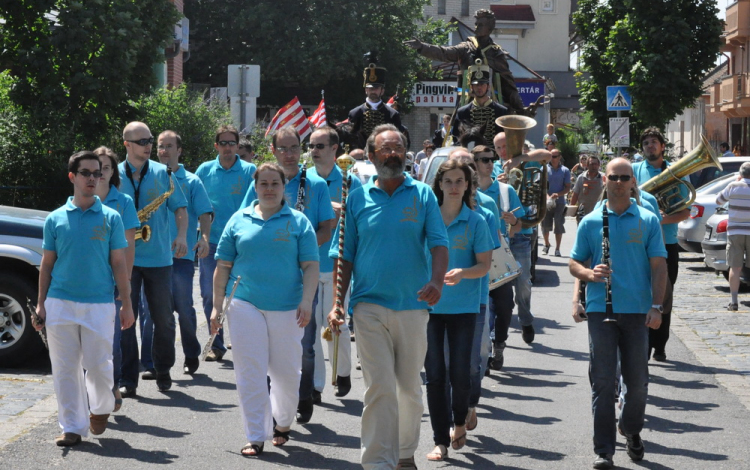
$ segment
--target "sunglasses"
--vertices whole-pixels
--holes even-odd
[[[328,145],[320,143],[322,144],[309,144],[309,149],[316,149],[321,150],[323,149]]]
[[[98,179],[102,177],[102,172],[100,171],[96,171],[92,172],[84,169],[85,170],[79,170],[75,172],[85,178],[93,177]]]
[[[154,144],[154,138],[153,136],[149,138],[145,138],[137,140],[127,140],[127,142],[134,143],[143,147]]]
[[[607,179],[612,181],[615,182],[627,182],[631,179],[631,175],[619,175],[613,174],[608,176],[607,175]]]
[[[481,157],[477,158],[474,158],[474,161],[477,162],[481,162],[485,164],[487,164],[498,160],[497,158],[487,157]]]
[[[217,142],[219,146],[233,146],[237,145],[237,141],[233,140],[225,141],[227,140],[222,140]]]

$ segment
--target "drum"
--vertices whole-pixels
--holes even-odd
[[[489,272],[490,281],[489,284],[489,289],[492,290],[501,286],[517,278],[521,273],[521,265],[515,260],[505,239],[505,237],[501,237],[501,247],[493,251],[492,258],[492,263]]]

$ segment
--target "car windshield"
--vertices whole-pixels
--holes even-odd
[[[447,160],[448,156],[446,155],[437,155],[439,156],[434,156],[430,162],[427,172],[424,177],[423,182],[431,186],[435,178],[436,173],[440,165]]]
[[[725,188],[736,176],[736,171],[735,173],[727,174],[704,185],[697,189],[696,192],[699,194],[707,193],[708,194],[717,193]]]

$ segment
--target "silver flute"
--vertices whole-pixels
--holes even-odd
[[[241,280],[241,276],[237,276],[232,289],[230,296],[225,298],[224,304],[222,309],[217,316],[217,320],[219,324],[219,330],[222,328],[224,320],[226,316],[226,312],[235,294],[235,292]],[[205,361],[205,359],[209,352],[211,351],[213,343],[218,334],[218,329],[217,332],[211,334],[206,344],[203,349],[200,359],[201,361]],[[209,328],[210,326],[210,320],[209,322]]]

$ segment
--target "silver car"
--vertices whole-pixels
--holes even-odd
[[[732,173],[721,177],[712,181],[696,190],[696,199],[690,207],[690,217],[678,224],[678,230],[677,235],[678,243],[684,250],[697,253],[701,253],[701,243],[704,237],[706,229],[706,222],[714,213],[717,207],[716,200],[717,195],[732,182],[736,180],[736,173]]]
[[[706,228],[704,240],[701,244],[704,254],[704,262],[706,266],[715,270],[728,279],[729,273],[729,267],[726,261],[727,227],[728,221],[728,204],[725,204],[717,209],[715,214],[709,218],[706,224]],[[742,284],[750,285],[750,268],[743,266],[740,278]]]

